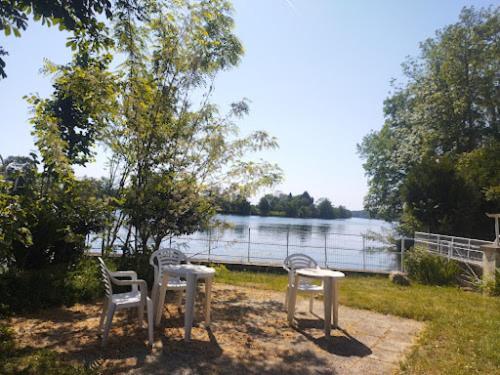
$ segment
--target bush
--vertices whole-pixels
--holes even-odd
[[[7,315],[16,312],[27,312],[54,306],[69,305],[79,302],[86,302],[95,299],[103,294],[103,289],[99,269],[95,259],[84,258],[73,267],[63,264],[54,265],[37,270],[25,270],[11,269],[0,275],[0,314]]]
[[[146,281],[149,289],[153,286],[154,278],[154,269],[149,263],[150,254],[135,254],[132,256],[125,256],[118,258],[113,259],[107,258],[106,263],[109,267],[115,265],[117,269],[122,270],[133,270],[137,272],[138,278]]]
[[[13,335],[12,330],[8,327],[0,323],[0,361],[6,356],[13,351],[14,347]]]
[[[424,250],[418,249],[414,249],[407,252],[405,262],[406,269],[410,278],[424,284],[439,285],[444,285],[457,283],[457,279],[461,271],[457,262],[453,260],[449,260],[440,256],[434,255]]]
[[[495,275],[494,279],[486,280],[479,280],[477,284],[479,285],[477,285],[482,292],[488,295],[495,296],[500,296],[500,268],[496,268]]]
[[[104,295],[104,291],[101,274],[97,260],[90,257],[83,257],[68,274],[65,280],[65,284],[68,291],[69,291],[68,302],[85,302],[92,301]]]

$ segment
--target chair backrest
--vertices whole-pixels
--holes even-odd
[[[109,271],[105,264],[104,260],[100,257],[98,257],[98,259],[101,271],[103,282],[104,284],[105,294],[108,298],[111,297],[111,296],[113,292],[111,279]]]
[[[317,262],[312,258],[306,254],[296,253],[297,254],[292,254],[285,258],[283,268],[288,271],[293,271],[297,269],[304,268],[314,268],[318,267]]]
[[[188,260],[187,256],[179,250],[171,248],[166,248],[164,249],[160,249],[152,253],[150,257],[150,265],[154,267],[155,271],[155,283],[161,276],[159,272],[163,266],[170,265],[175,265],[180,264],[183,262],[187,262]]]
[[[297,254],[292,254],[285,258],[284,262],[283,267],[288,273],[288,280],[289,286],[293,285],[294,281],[294,271],[298,269],[305,268],[318,268],[318,265],[316,261],[308,255],[300,253],[295,253]],[[309,284],[310,282],[308,279],[303,277],[300,284]]]

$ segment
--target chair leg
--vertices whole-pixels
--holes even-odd
[[[288,304],[288,321],[290,325],[293,325],[293,323],[295,311],[298,285],[300,285],[299,280],[300,282],[300,275],[296,274],[295,275],[295,279],[292,287],[290,287],[290,294]]]
[[[288,308],[288,302],[289,298],[290,288],[288,285],[287,288],[285,296],[285,300],[284,304],[285,306],[285,310],[289,309]]]
[[[110,303],[107,310],[106,319],[104,327],[104,330],[102,338],[102,346],[106,346],[105,345],[107,341],[112,322],[113,317],[116,307],[115,303]]]
[[[99,330],[101,333],[103,329],[103,326],[108,308],[108,302],[107,298],[105,302],[104,300],[102,312],[100,317]]]
[[[148,298],[146,303],[147,303],[146,309],[147,307],[148,330],[149,346],[153,346],[154,339],[153,334],[153,327],[154,323],[153,318],[153,305],[152,300]]]
[[[163,287],[159,289],[158,302],[158,304],[156,308],[156,313],[155,326],[159,326],[163,312],[163,309],[165,300],[166,288],[164,289]],[[164,279],[165,283],[162,283],[162,285],[167,285],[168,280]]]
[[[142,304],[141,303],[138,307],[138,315],[139,325],[142,329],[143,326],[144,314],[144,305]]]
[[[183,290],[179,290],[177,293],[177,302],[179,309],[182,305],[183,293],[184,292]]]
[[[184,321],[185,325],[184,326],[185,332],[184,337],[185,341],[189,341],[191,336],[191,331],[193,322],[194,310],[194,302],[196,291],[196,275],[192,274],[188,274],[187,277],[186,305],[185,312]]]
[[[210,277],[205,280],[205,316],[206,324],[210,326],[211,320],[211,300],[212,282],[212,278]]]
[[[314,295],[311,295],[309,303],[309,312],[312,313],[313,313],[313,309]]]
[[[151,297],[153,305],[153,309],[156,309],[158,300],[158,296],[159,290],[158,283],[154,283],[151,294]]]

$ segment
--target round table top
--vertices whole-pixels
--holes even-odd
[[[314,278],[323,278],[327,277],[334,278],[344,278],[345,274],[341,272],[328,269],[314,268],[302,268],[296,270],[296,273],[302,276]]]
[[[162,271],[171,274],[180,275],[184,275],[190,273],[196,274],[198,276],[209,276],[215,274],[215,269],[213,268],[202,265],[188,264],[181,264],[177,265],[167,265],[162,267]]]

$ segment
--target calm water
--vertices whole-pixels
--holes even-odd
[[[383,221],[358,218],[329,220],[250,216],[219,215],[218,219],[229,224],[229,228],[213,230],[209,233],[201,232],[185,237],[172,239],[172,246],[178,247],[196,259],[224,261],[258,264],[280,264],[289,253],[305,253],[311,256],[321,265],[338,269],[374,271],[388,271],[399,268],[400,259],[393,246],[383,241],[377,240],[365,235],[372,233],[387,235],[393,233],[393,225]]]
[[[216,218],[226,223],[227,227],[212,230],[208,232],[197,232],[191,235],[166,239],[161,246],[179,248],[194,260],[229,262],[243,264],[281,265],[288,254],[305,253],[317,261],[319,265],[341,270],[384,272],[400,269],[400,253],[396,252],[395,245],[369,235],[375,233],[385,236],[393,234],[393,225],[384,221],[358,218],[329,220],[250,216],[220,215]],[[100,239],[96,237],[92,244],[93,249],[100,249]]]

